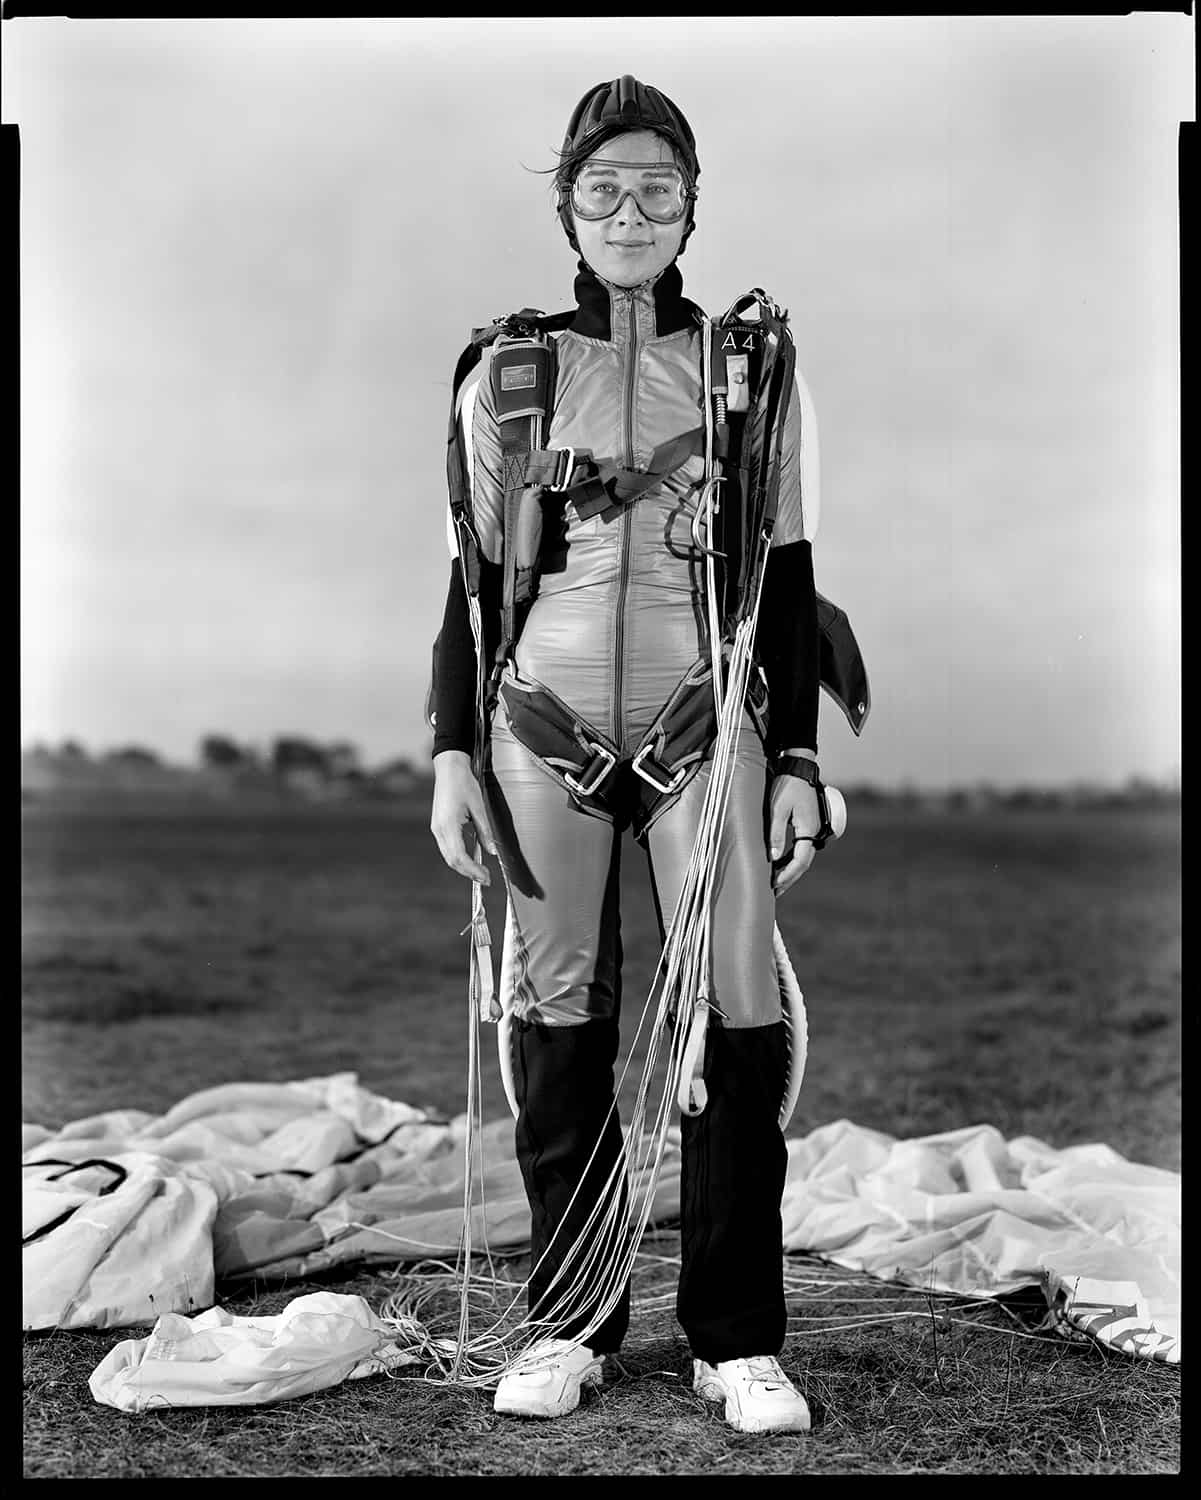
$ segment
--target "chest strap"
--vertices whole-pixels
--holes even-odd
[[[600,513],[605,520],[613,519],[626,506],[679,470],[693,456],[703,451],[704,427],[698,427],[664,442],[656,447],[645,470],[622,469],[613,459],[595,459],[590,449],[533,449],[525,455],[523,476],[525,486],[538,486],[567,495],[581,520]]]

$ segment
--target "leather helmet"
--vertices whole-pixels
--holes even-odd
[[[659,90],[625,74],[617,79],[595,85],[579,101],[568,123],[555,180],[557,195],[556,209],[571,245],[578,251],[570,203],[570,187],[583,162],[611,137],[631,131],[650,130],[665,138],[671,144],[690,191],[694,191],[700,172],[693,131],[675,103]],[[681,252],[695,226],[691,197]]]

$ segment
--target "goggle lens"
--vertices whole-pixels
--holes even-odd
[[[615,163],[599,163],[586,166],[572,183],[571,201],[576,214],[582,219],[599,220],[614,215],[628,195],[632,195],[644,217],[656,223],[675,223],[685,214],[689,194],[683,175],[676,169],[642,168]]]

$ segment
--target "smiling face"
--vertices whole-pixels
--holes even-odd
[[[572,220],[582,259],[605,281],[628,288],[651,279],[665,269],[678,255],[688,223],[687,213],[671,224],[648,218],[638,199],[651,204],[664,195],[668,181],[665,170],[676,165],[670,143],[650,130],[626,132],[607,141],[583,164],[577,179],[582,191],[591,196],[605,191],[614,196],[633,185],[639,192],[626,191],[615,211],[606,218],[585,218],[572,209]]]

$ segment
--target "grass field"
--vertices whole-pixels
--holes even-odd
[[[464,1108],[466,886],[440,865],[422,798],[410,804],[141,812],[23,807],[22,1118],[52,1127],[105,1108],[163,1110],[192,1090],[240,1079],[281,1080],[352,1069],[375,1092],[456,1114]],[[58,1333],[26,1338],[26,1474],[30,1477],[517,1473],[1174,1472],[1178,1461],[1178,1372],[1033,1333],[1021,1306],[958,1312],[943,1302],[833,1276],[803,1257],[785,1363],[804,1381],[816,1419],[810,1438],[744,1439],[733,1433],[687,1389],[687,1355],[663,1294],[672,1273],[670,1236],[635,1284],[646,1309],[604,1393],[561,1422],[533,1428],[494,1417],[486,1395],[404,1380],[358,1382],[271,1409],[179,1411],[132,1419],[92,1403],[86,1377],[121,1333]],[[851,831],[781,903],[779,921],[807,998],[809,1066],[791,1134],[842,1117],[904,1137],[984,1122],[1060,1146],[1101,1139],[1131,1159],[1180,1170],[1180,816],[1177,810],[933,812],[883,805],[851,810]],[[627,843],[624,881],[627,1015],[639,1007],[658,952],[642,852]],[[240,1287],[220,1299],[233,1312],[275,1312],[308,1284]],[[379,1304],[396,1283],[378,1271],[323,1281]],[[495,1066],[486,1070],[484,1115],[506,1110]],[[906,1314],[888,1323],[835,1331],[867,1309]]]

